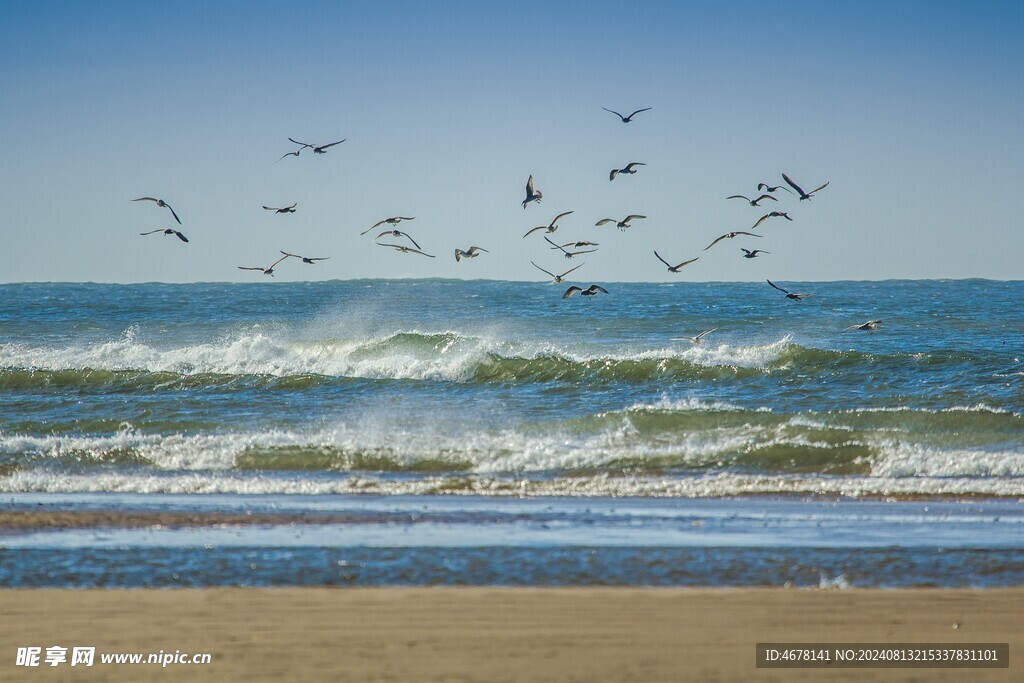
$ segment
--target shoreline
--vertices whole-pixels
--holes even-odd
[[[14,666],[14,654],[18,646],[95,646],[98,652],[172,652],[211,653],[210,665],[133,666],[108,664],[74,668],[74,680],[339,680],[344,681],[411,680],[530,681],[595,680],[779,680],[812,681],[829,675],[862,681],[1019,680],[1024,667],[1024,588],[965,589],[831,590],[768,588],[223,588],[193,589],[3,589],[0,594],[6,618],[0,622],[0,679],[37,680],[69,675],[66,668]],[[822,671],[817,669],[756,669],[755,643],[1010,643],[1009,669],[871,669]]]

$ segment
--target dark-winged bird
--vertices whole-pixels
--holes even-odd
[[[674,273],[678,273],[680,269],[694,262],[700,258],[698,257],[685,261],[674,266],[668,262],[658,254],[655,249],[654,253],[657,258],[664,264],[668,267],[668,271]]]
[[[142,235],[148,235],[156,233],[161,232],[165,235],[174,235],[180,240],[187,243],[189,241],[185,235],[179,231],[172,229],[169,228],[165,229],[158,229],[146,232],[139,233]]]
[[[169,210],[176,221],[180,225],[182,224],[176,213],[168,203],[161,199],[146,196],[131,200],[134,201],[151,201],[156,203],[160,207],[166,208]]]
[[[632,162],[622,169],[614,169],[610,172],[609,179],[612,182],[618,174],[627,174],[629,175],[637,173],[635,166],[646,165],[646,163],[640,162]]]
[[[602,107],[603,110],[607,111],[616,115],[620,118],[622,123],[630,123],[635,115],[642,112],[647,111],[652,109],[652,107],[648,107],[636,110],[629,115],[625,116],[615,111]]]
[[[805,192],[793,181],[784,173],[781,174],[783,178],[799,195],[800,200],[809,200],[816,193],[828,186],[830,182],[827,182],[810,192]]]
[[[812,294],[808,293],[792,293],[776,285],[769,280],[766,280],[769,285],[785,294],[787,299],[797,300],[798,301],[804,298],[812,296]]]
[[[530,175],[526,186],[526,197],[522,203],[522,207],[525,209],[527,204],[531,202],[540,202],[543,196],[542,192],[538,190],[534,190],[533,179],[532,175]]]

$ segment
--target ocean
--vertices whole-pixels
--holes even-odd
[[[283,542],[272,525],[236,530],[237,538],[212,544],[226,559],[196,572],[192,583],[247,583],[243,555],[308,549],[310,562],[328,562],[317,554],[345,548],[364,558],[402,549],[428,555],[448,547],[455,557],[514,551],[519,568],[556,566],[549,553],[567,553],[567,568],[587,564],[573,553],[608,552],[604,568],[577,579],[576,568],[546,578],[541,583],[681,583],[662,573],[614,569],[662,552],[682,567],[696,548],[691,582],[713,584],[722,576],[722,562],[776,567],[760,575],[768,583],[788,582],[785,557],[825,553],[814,566],[829,566],[796,582],[850,580],[841,558],[877,551],[920,566],[913,575],[938,586],[971,584],[976,565],[955,554],[977,554],[977,563],[999,559],[986,584],[1019,584],[1024,579],[1024,281],[781,282],[788,290],[814,293],[802,302],[789,300],[765,283],[604,284],[609,294],[561,298],[566,285],[491,281],[357,280],[312,283],[106,285],[106,284],[0,284],[0,502],[4,509],[275,509],[359,514],[360,525],[304,524],[302,543]],[[62,556],[82,571],[63,573],[58,585],[89,585],[115,555],[126,566],[124,585],[151,585],[151,567],[173,565],[188,541],[207,547],[211,532],[38,530],[0,536],[0,584],[23,585],[35,568]],[[416,582],[517,583],[498,559],[470,563],[480,574],[443,569],[453,555],[443,553]],[[860,518],[858,534],[801,532],[803,519]],[[934,522],[932,531],[965,519],[964,541],[940,533],[924,545],[903,517]],[[888,571],[866,572],[858,585],[905,585]],[[747,521],[739,528],[717,529],[716,509]],[[758,544],[750,530],[777,524],[786,530]],[[717,327],[701,344],[672,340]],[[876,332],[845,329],[870,319],[882,319]],[[921,552],[952,552],[943,563],[922,560]],[[403,582],[383,571],[360,581]],[[593,509],[620,509],[594,520]]]

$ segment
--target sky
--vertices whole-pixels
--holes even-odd
[[[530,261],[556,273],[585,261],[578,275],[590,281],[799,281],[931,278],[1024,279],[1024,229],[1019,218],[1024,166],[1024,2],[594,2],[8,2],[0,3],[0,281],[149,282],[268,281],[265,275],[236,267],[269,265],[284,251],[330,259],[311,266],[289,259],[275,270],[275,281],[416,277],[545,279]],[[402,226],[434,259],[396,252],[358,234],[385,217],[415,216]],[[788,195],[760,210],[727,195],[755,195],[758,182],[781,184],[783,171],[806,189],[831,184],[808,202]],[[530,230],[569,210],[552,239],[598,241],[598,252],[567,261]],[[757,231],[763,237],[727,240],[704,252],[715,236],[749,227],[772,208],[790,212],[792,223],[774,218]],[[173,226],[168,211],[134,197],[164,197],[180,216],[189,242],[139,232]],[[288,137],[319,144],[347,139],[326,154],[277,159],[295,148]],[[594,225],[598,219],[646,214],[626,232]],[[453,250],[475,245],[491,252],[456,264]],[[521,208],[531,173],[544,200]],[[672,275],[652,251],[675,263],[698,256],[700,260]],[[652,106],[626,126],[602,107],[624,112]],[[608,181],[609,170],[644,161],[638,173]],[[297,213],[279,216],[260,208],[295,203]],[[755,260],[742,258],[740,246],[771,251]]]

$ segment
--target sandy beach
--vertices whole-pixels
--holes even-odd
[[[7,681],[72,680],[93,681],[264,680],[407,681],[569,681],[630,680],[663,681],[819,680],[830,677],[861,681],[1020,680],[1024,625],[1024,589],[960,590],[626,589],[614,588],[526,589],[478,588],[302,588],[214,590],[7,590],[0,592],[2,609],[0,679]],[[761,670],[754,668],[755,642],[1010,642],[1010,668],[992,670],[921,669]],[[15,667],[18,646],[96,646],[98,657],[93,667]],[[99,653],[162,651],[212,654],[209,665],[120,665],[99,663]]]

